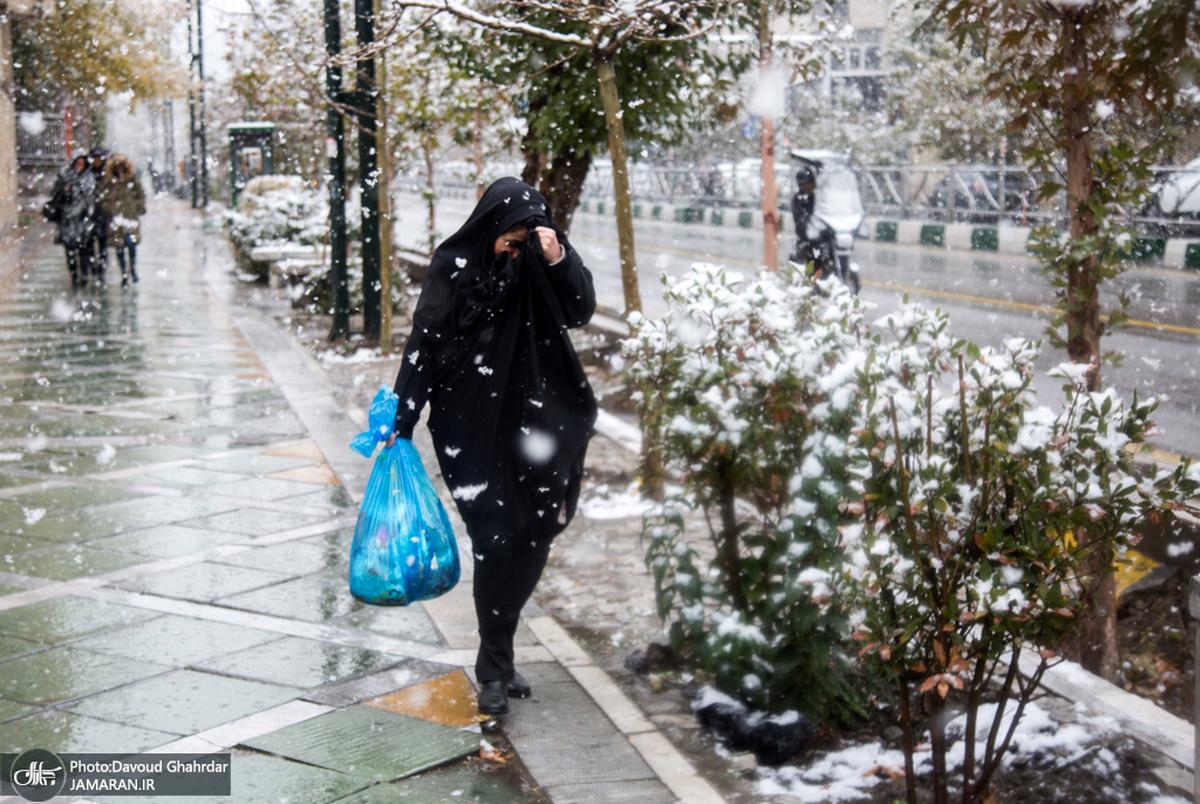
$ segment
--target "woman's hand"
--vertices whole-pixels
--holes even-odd
[[[395,432],[388,435],[388,437],[385,443],[385,448],[389,448],[393,446],[397,438]]]
[[[554,263],[561,259],[563,255],[562,247],[558,240],[556,232],[549,227],[539,226],[534,229],[541,243],[542,249],[548,263]]]

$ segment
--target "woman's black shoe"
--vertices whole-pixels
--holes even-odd
[[[501,680],[483,682],[482,688],[478,696],[478,713],[488,715],[497,715],[506,714],[509,710],[505,683]]]
[[[532,688],[530,683],[518,672],[514,671],[514,675],[507,688],[507,693],[509,697],[521,699],[530,697],[532,693]]]

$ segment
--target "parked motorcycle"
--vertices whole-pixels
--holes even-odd
[[[832,151],[797,149],[790,152],[796,163],[797,190],[792,200],[792,210],[797,232],[790,260],[801,265],[812,263],[814,277],[836,276],[856,295],[860,289],[859,265],[852,257],[855,236],[865,216],[856,175],[850,167],[848,155]]]

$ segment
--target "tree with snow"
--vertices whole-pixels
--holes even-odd
[[[15,19],[13,26],[13,54],[16,108],[26,111],[51,111],[73,104],[78,118],[89,119],[95,140],[103,141],[105,99],[110,95],[131,91],[135,100],[147,101],[167,97],[182,85],[186,77],[172,61],[164,43],[168,40],[171,26],[183,16],[183,0],[56,0],[54,13]]]
[[[1063,236],[1046,225],[1034,233],[1038,256],[1056,278],[1062,315],[1049,332],[1053,343],[1064,346],[1071,360],[1089,367],[1088,390],[1100,388],[1101,338],[1106,328],[1123,320],[1119,308],[1104,319],[1099,302],[1099,285],[1119,274],[1132,240],[1125,219],[1139,208],[1154,163],[1171,148],[1175,133],[1162,125],[1195,89],[1200,42],[1200,15],[1193,4],[1161,0],[1099,0],[1090,3],[1067,0],[937,0],[930,5],[932,23],[944,25],[957,46],[983,53],[989,66],[988,86],[1013,109],[1008,130],[1023,137],[1023,153],[1032,167],[1061,178],[1042,187],[1043,198],[1065,189],[1070,229]],[[1107,679],[1114,680],[1119,670],[1115,625],[1115,587],[1109,562],[1096,564],[1088,574],[1091,603],[1079,624],[1083,665]],[[1094,556],[1101,563],[1111,558],[1111,551],[1098,544]]]

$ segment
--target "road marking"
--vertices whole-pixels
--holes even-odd
[[[1062,314],[1057,308],[1008,300],[977,296],[921,287],[897,285],[870,279],[861,279],[863,285],[883,289],[974,303],[994,305],[1034,312],[1048,316]],[[682,250],[653,246],[637,245],[638,250],[741,266],[760,267],[763,261],[742,258],[720,257]],[[1135,319],[1127,319],[1126,326],[1200,336],[1200,328],[1159,323]],[[610,239],[579,235],[572,240],[612,246],[616,243]],[[1107,323],[1110,317],[1102,314],[1101,321]],[[1145,272],[1154,269],[1138,269]]]
[[[976,303],[989,304],[1041,313],[1047,315],[1062,314],[1057,308],[1011,301],[918,287],[905,286],[863,279],[862,284],[880,288]],[[1200,328],[1158,323],[1136,319],[1128,319],[1125,325],[1160,331],[1168,331],[1191,335],[1200,335]],[[1104,322],[1109,321],[1109,316],[1103,315],[1099,318]]]

